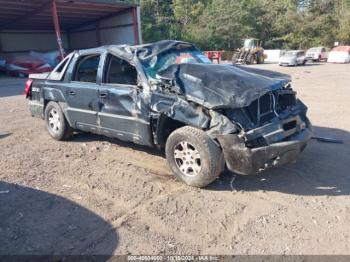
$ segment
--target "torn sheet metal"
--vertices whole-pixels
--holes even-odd
[[[204,106],[209,109],[226,108],[241,108],[247,106],[260,97],[270,91],[281,89],[289,83],[289,79],[285,78],[277,78],[272,75],[265,74],[261,75],[256,73],[251,70],[247,70],[243,67],[230,66],[226,65],[204,64],[177,64],[169,66],[167,69],[157,73],[159,77],[168,80],[172,78],[181,91],[181,95],[183,95],[189,100]]]
[[[302,132],[296,133],[287,140],[282,141],[266,146],[254,148],[247,148],[243,140],[237,135],[232,134],[218,137],[219,142],[222,147],[228,169],[238,174],[245,175],[250,175],[258,173],[274,167],[276,167],[296,161],[300,154],[305,148],[312,135],[312,131],[309,129],[304,129]]]
[[[175,96],[166,96],[159,94],[153,93],[151,100],[151,109],[152,111],[161,113],[173,119],[181,122],[186,124],[198,127],[202,129],[208,129],[210,121],[210,117],[203,112],[203,108],[189,103],[189,102]]]

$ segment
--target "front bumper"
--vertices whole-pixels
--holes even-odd
[[[310,122],[306,120],[306,127],[290,136],[286,140],[279,142],[274,142],[270,145],[256,148],[247,148],[242,139],[236,134],[225,135],[218,137],[220,143],[222,148],[228,169],[233,172],[243,175],[252,175],[273,167],[277,167],[288,163],[295,162],[298,156],[305,148],[312,135],[312,128]]]
[[[296,65],[296,62],[290,61],[280,61],[279,64],[281,66],[289,66]]]

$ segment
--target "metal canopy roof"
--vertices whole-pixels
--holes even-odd
[[[52,14],[51,10],[52,4],[52,0],[0,0],[0,30],[54,30],[54,25],[52,19]],[[124,1],[110,0],[76,0],[72,1],[68,0],[56,0],[59,22],[62,30],[67,30],[96,21],[137,6],[137,4],[131,4]]]

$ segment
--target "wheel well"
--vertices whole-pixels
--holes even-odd
[[[49,102],[52,102],[49,100],[45,99],[44,101],[44,105],[43,109],[45,112],[46,107]]]
[[[164,115],[161,115],[153,126],[154,126],[154,139],[156,144],[162,147],[164,147],[168,138],[172,132],[181,127],[186,126],[186,124],[168,117]]]

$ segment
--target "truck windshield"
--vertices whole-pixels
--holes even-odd
[[[175,64],[190,63],[199,63],[210,64],[212,63],[203,53],[196,49],[192,48],[188,48],[186,49],[170,49],[169,51],[159,54],[155,56],[149,60],[145,61],[142,63],[145,71],[148,77],[152,78],[156,77],[157,72],[167,69],[170,66]]]

